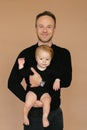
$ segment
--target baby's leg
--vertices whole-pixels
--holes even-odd
[[[43,103],[43,120],[42,118],[43,123],[43,127],[45,127],[49,126],[48,116],[50,111],[50,107],[51,99],[50,95],[48,93],[44,93],[41,97],[40,101]]]
[[[26,96],[26,99],[24,107],[24,123],[25,125],[29,125],[28,114],[28,113],[34,104],[37,99],[37,97],[35,93],[31,91],[29,91]]]

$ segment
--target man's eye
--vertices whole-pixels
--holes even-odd
[[[48,27],[49,29],[53,28],[53,26],[49,25]]]
[[[48,26],[48,28],[53,28],[50,26]]]

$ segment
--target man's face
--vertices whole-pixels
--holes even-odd
[[[37,21],[36,26],[36,30],[37,36],[39,41],[43,43],[46,43],[51,41],[55,30],[54,21],[51,17],[46,15],[47,16],[41,16]]]

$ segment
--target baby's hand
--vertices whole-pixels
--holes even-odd
[[[60,79],[56,79],[54,82],[53,86],[53,90],[58,91],[59,88],[60,90]]]
[[[22,69],[24,67],[25,59],[26,58],[19,58],[18,61],[19,69]]]

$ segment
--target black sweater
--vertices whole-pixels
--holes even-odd
[[[60,89],[57,91],[55,91],[51,89],[52,100],[51,105],[51,110],[57,109],[60,105],[60,94],[61,88],[65,88],[69,86],[71,82],[72,78],[72,71],[71,58],[70,53],[67,49],[59,47],[53,44],[52,46],[51,46],[54,52],[54,56],[51,63],[51,67],[55,68],[55,78],[59,78],[60,80]],[[13,67],[10,75],[8,81],[8,87],[18,98],[24,102],[25,100],[26,93],[28,85],[28,82],[25,83],[27,83],[26,90],[25,90],[21,84],[22,81],[24,77],[21,74],[21,72],[24,70],[19,70],[18,67],[18,58],[25,57],[25,69],[28,69],[30,65],[31,66],[35,66],[36,62],[35,57],[35,50],[38,46],[38,44],[36,44],[32,46],[23,50],[18,56],[15,63]],[[50,79],[46,81],[46,84],[49,84],[51,82]],[[26,79],[25,80],[26,82]]]

